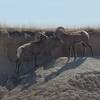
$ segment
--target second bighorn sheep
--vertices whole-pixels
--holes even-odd
[[[67,46],[69,50],[68,49],[69,53],[69,56],[67,57],[70,57],[70,50],[72,47],[74,54],[75,58],[76,56],[75,49],[75,45],[78,44],[82,44],[84,48],[84,52],[85,52],[85,48],[87,47],[91,48],[90,49],[93,57],[93,51],[91,46],[89,42],[90,37],[88,32],[87,32],[83,30],[78,31],[70,33],[65,32],[65,29],[62,27],[58,27],[56,30],[55,35],[58,40],[63,44],[65,44],[64,47],[65,49],[66,47]]]

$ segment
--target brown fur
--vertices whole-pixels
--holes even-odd
[[[65,48],[64,53],[66,49],[66,45],[68,47],[69,53],[69,58],[70,56],[70,51],[72,47],[74,54],[74,56],[76,56],[75,47],[76,44],[82,44],[84,48],[84,52],[85,52],[85,48],[87,47],[91,48],[90,49],[93,56],[93,53],[91,45],[89,43],[89,34],[85,31],[83,30],[70,33],[67,33],[67,35],[63,27],[59,27],[56,29],[56,33],[55,34],[59,41],[64,45],[64,50]]]

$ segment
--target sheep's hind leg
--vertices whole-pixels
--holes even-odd
[[[36,70],[38,65],[37,64],[37,55],[35,55],[34,58],[34,66],[35,64],[34,69]]]
[[[82,43],[83,48],[82,57],[84,57],[86,52],[87,45],[84,43]]]
[[[16,75],[15,79],[17,83],[15,84],[19,84],[21,80],[20,79],[19,75],[20,71],[20,67],[21,63],[20,59],[17,59],[16,62]]]
[[[72,45],[73,52],[74,60],[75,62],[76,58],[76,54],[75,45]]]
[[[21,63],[20,59],[17,59],[16,62],[16,72],[17,76],[19,76],[20,68],[19,68],[21,64]]]
[[[87,41],[86,45],[90,48],[92,56],[93,56],[93,51],[91,46]]]

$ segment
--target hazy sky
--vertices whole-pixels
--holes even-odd
[[[69,26],[90,25],[99,25],[100,23],[100,0],[0,0],[0,21],[1,23],[14,24],[22,24],[45,25],[65,25]]]

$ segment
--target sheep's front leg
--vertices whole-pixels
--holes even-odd
[[[36,69],[37,65],[38,67],[37,62],[37,55],[35,55],[34,58],[34,65],[35,65],[34,69]]]
[[[76,59],[76,52],[75,45],[76,44],[72,45],[73,53],[73,55]]]

